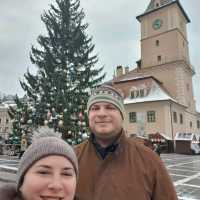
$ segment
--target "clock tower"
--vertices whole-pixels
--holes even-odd
[[[190,20],[183,8],[178,0],[151,0],[147,8],[144,13],[136,17],[141,24],[141,59],[139,63],[138,70],[144,73],[151,74],[163,83],[165,87],[170,93],[177,101],[179,103],[187,107],[189,111],[196,112],[195,103],[193,97],[192,81],[192,77],[195,73],[194,69],[190,63],[188,43],[187,34],[187,24]]]

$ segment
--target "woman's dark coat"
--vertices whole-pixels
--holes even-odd
[[[0,188],[0,200],[22,200],[22,199],[19,194],[20,193],[16,191],[16,184],[12,183],[5,183],[7,184],[3,184]]]

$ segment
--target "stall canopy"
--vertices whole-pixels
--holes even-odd
[[[169,153],[174,152],[174,146],[173,141],[170,137],[163,133],[155,132],[157,133],[149,134],[149,138],[152,143],[158,143],[160,144],[162,148],[162,152],[165,153]]]

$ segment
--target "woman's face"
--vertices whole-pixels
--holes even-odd
[[[20,189],[22,195],[25,200],[73,200],[75,192],[76,186],[76,176],[75,171],[72,164],[67,158],[61,156],[53,155],[52,156],[48,156],[38,161],[29,169],[25,175],[23,183]]]

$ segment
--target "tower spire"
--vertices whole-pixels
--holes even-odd
[[[153,10],[160,7],[164,6],[173,2],[177,0],[151,0],[146,10],[145,9],[145,13]]]

